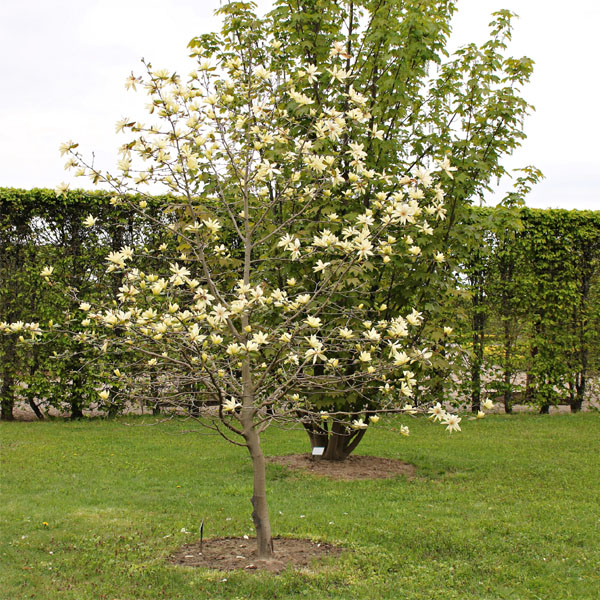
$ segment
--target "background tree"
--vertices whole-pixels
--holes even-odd
[[[580,411],[589,389],[591,375],[598,372],[600,339],[600,314],[598,300],[598,293],[600,289],[600,232],[598,216],[586,211],[579,219],[574,219],[575,215],[571,213],[571,233],[568,242],[572,251],[571,258],[574,268],[572,272],[576,282],[577,296],[570,312],[572,317],[567,321],[571,340],[569,358],[572,376],[568,384],[569,392],[569,404],[573,412]]]
[[[328,58],[333,46],[341,59],[346,94],[361,94],[369,128],[374,134],[365,145],[365,166],[378,171],[387,170],[399,176],[410,175],[415,168],[428,166],[432,157],[442,161],[449,156],[460,171],[440,184],[448,199],[445,227],[436,228],[431,237],[427,229],[416,232],[413,242],[445,254],[448,267],[437,271],[418,257],[409,265],[397,260],[387,279],[373,277],[370,294],[391,311],[404,310],[417,303],[426,315],[423,333],[433,341],[444,323],[436,322],[432,331],[427,330],[433,316],[441,314],[445,305],[450,305],[458,284],[454,276],[462,262],[480,251],[481,240],[469,224],[469,204],[490,189],[493,180],[507,174],[502,162],[524,139],[523,120],[530,107],[521,96],[521,88],[530,78],[533,62],[525,57],[516,59],[506,55],[513,14],[506,10],[494,13],[490,39],[482,45],[468,44],[450,57],[446,49],[456,3],[451,1],[395,0],[353,0],[338,2],[331,0],[279,0],[268,17],[283,60],[306,62],[315,65]],[[438,364],[437,382],[432,371],[427,372],[431,382],[423,387],[419,396],[427,400],[449,398],[462,361],[457,356],[450,362],[445,344],[435,344],[433,361]],[[317,211],[345,215],[371,206],[375,198],[370,188],[352,202],[342,195],[323,199]],[[329,88],[335,78],[331,72],[311,81],[311,93],[317,106],[327,101]],[[320,405],[356,410],[361,407],[354,397],[319,398]],[[312,443],[340,445],[333,431],[316,425],[318,436],[309,428]],[[341,171],[347,172],[348,158]]]
[[[527,258],[531,289],[529,296],[529,340],[526,364],[527,372],[526,398],[529,402],[538,406],[543,413],[549,412],[550,406],[562,403],[570,404],[574,411],[579,410],[588,378],[592,368],[589,362],[595,343],[597,329],[592,324],[596,318],[590,302],[597,276],[600,256],[597,243],[598,235],[597,215],[585,211],[576,215],[564,210],[541,211],[529,210],[523,213],[524,228],[521,236],[522,251]]]

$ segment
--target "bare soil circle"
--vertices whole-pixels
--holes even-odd
[[[222,571],[242,570],[247,571],[264,570],[274,573],[280,573],[288,567],[303,569],[307,569],[313,566],[318,560],[339,555],[343,549],[327,543],[303,539],[273,538],[274,557],[269,559],[261,559],[256,556],[256,540],[252,538],[240,538],[226,537],[205,540],[201,546],[199,541],[183,546],[169,558],[169,562],[176,565],[191,567],[200,567]]]
[[[395,459],[370,456],[352,455],[342,461],[323,460],[306,454],[293,454],[295,455],[275,456],[267,457],[267,462],[283,465],[291,469],[307,472],[311,474],[328,477],[332,479],[342,480],[375,479],[389,478],[401,475],[412,479],[416,474],[416,467],[411,464]]]

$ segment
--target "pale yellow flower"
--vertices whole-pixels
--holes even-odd
[[[487,399],[482,403],[482,407],[486,410],[491,410],[494,408],[494,404],[492,400],[488,399]]]
[[[446,430],[451,433],[454,431],[462,431],[459,425],[461,418],[456,415],[447,413],[441,422],[446,425],[447,425]]]

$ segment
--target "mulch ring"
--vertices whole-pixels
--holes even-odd
[[[290,539],[277,537],[273,539],[274,557],[269,559],[260,559],[255,556],[256,540],[252,538],[236,538],[227,537],[204,540],[201,552],[200,541],[185,545],[169,558],[169,562],[176,565],[192,567],[200,567],[222,571],[242,570],[246,571],[265,570],[275,574],[280,573],[288,567],[304,569],[310,568],[315,561],[327,557],[335,557],[341,553],[342,549],[323,542],[319,543],[304,539]]]
[[[352,455],[342,461],[334,461],[318,459],[306,454],[296,454],[292,455],[267,457],[267,462],[283,465],[292,469],[340,480],[375,479],[389,478],[401,475],[411,478],[416,477],[416,466],[399,460],[370,456]]]

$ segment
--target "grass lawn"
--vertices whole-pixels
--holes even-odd
[[[196,538],[200,521],[204,517],[206,537],[251,534],[251,464],[244,449],[231,446],[219,438],[184,431],[195,428],[190,422],[141,426],[141,419],[1,424],[0,600],[110,600],[255,598],[368,599],[597,599],[600,595],[600,415],[589,414],[488,416],[482,422],[464,422],[463,433],[450,435],[421,418],[410,422],[412,435],[407,439],[392,431],[401,421],[382,421],[367,434],[357,453],[399,458],[415,464],[419,471],[416,480],[333,481],[292,473],[277,465],[268,466],[270,508],[274,533],[291,537],[308,537],[342,544],[349,551],[314,573],[286,571],[281,577],[262,573],[220,573],[168,565],[164,559],[181,544]],[[307,450],[305,433],[271,430],[264,437],[265,454],[295,453]]]

